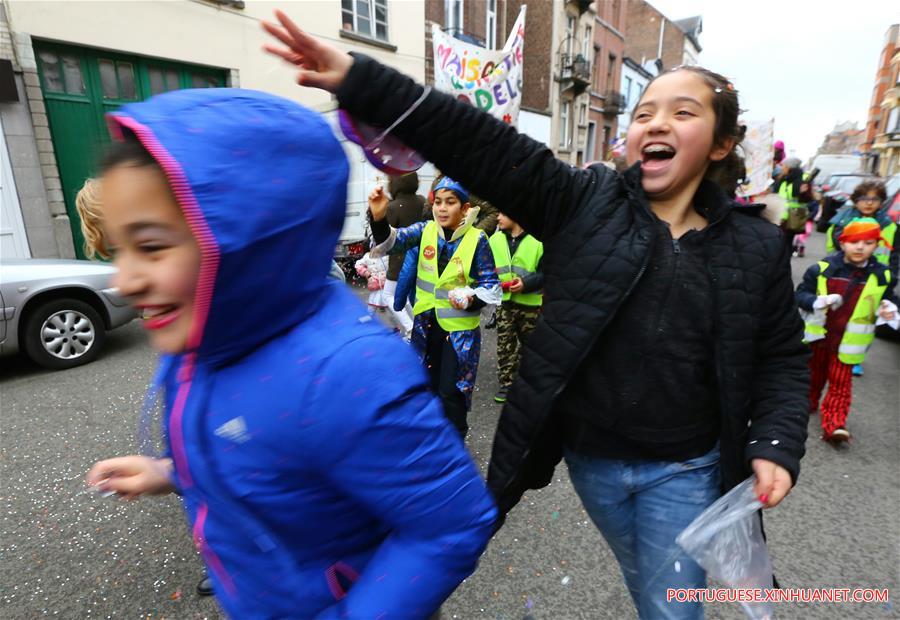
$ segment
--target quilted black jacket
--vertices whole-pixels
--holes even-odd
[[[545,295],[542,318],[526,344],[517,378],[499,422],[487,481],[504,513],[513,507],[526,489],[549,484],[562,447],[560,420],[551,414],[553,403],[645,269],[649,255],[651,214],[636,171],[630,180],[598,165],[582,171],[560,161],[544,146],[494,118],[443,93],[430,92],[392,132],[421,153],[445,173],[498,206],[544,244]],[[777,226],[734,210],[707,236],[708,264],[715,291],[717,380],[721,403],[721,464],[725,490],[750,475],[752,458],[766,458],[786,468],[796,482],[807,433],[808,352],[801,340],[803,328],[794,300],[789,257]],[[424,87],[367,57],[358,55],[337,96],[340,106],[360,119],[385,128],[417,104]]]

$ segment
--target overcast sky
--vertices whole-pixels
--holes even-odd
[[[840,2],[800,0],[647,0],[672,21],[699,14],[703,17],[701,65],[730,77],[740,93],[741,105],[748,119],[775,118],[775,138],[784,140],[789,154],[805,160],[813,155],[836,122],[856,121],[861,129],[866,122],[880,55],[888,26],[900,22],[900,2],[889,0],[844,0]]]

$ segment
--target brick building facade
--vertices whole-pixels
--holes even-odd
[[[626,106],[620,89],[622,65],[625,48],[625,35],[627,23],[626,0],[598,0],[595,4],[595,11],[593,29],[593,62],[590,92],[590,111],[587,131],[588,135],[585,156],[585,161],[596,161],[606,159],[610,143],[618,135],[618,120]]]

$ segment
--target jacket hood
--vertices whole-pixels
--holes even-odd
[[[322,303],[334,249],[344,220],[348,166],[344,152],[322,116],[291,101],[265,93],[239,89],[200,89],[170,92],[140,103],[125,106],[108,116],[112,136],[120,138],[124,129],[132,132],[163,168],[177,201],[201,249],[201,267],[194,300],[194,314],[188,349],[196,352],[200,360],[214,365],[226,363],[243,355],[307,317]]]
[[[388,191],[392,198],[396,198],[400,193],[413,194],[418,193],[419,183],[418,173],[412,172],[404,175],[393,175],[389,177]]]

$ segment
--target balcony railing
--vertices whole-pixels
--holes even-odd
[[[590,84],[591,73],[590,62],[580,54],[574,56],[567,54],[560,55],[560,81],[563,85],[563,88],[574,87],[576,91],[581,92]]]
[[[567,0],[574,4],[577,8],[579,15],[582,14],[589,9],[591,4],[592,4],[593,0]]]
[[[626,107],[626,101],[624,95],[617,91],[609,91],[605,94],[604,107],[604,115],[609,116],[615,116],[625,111]]]

